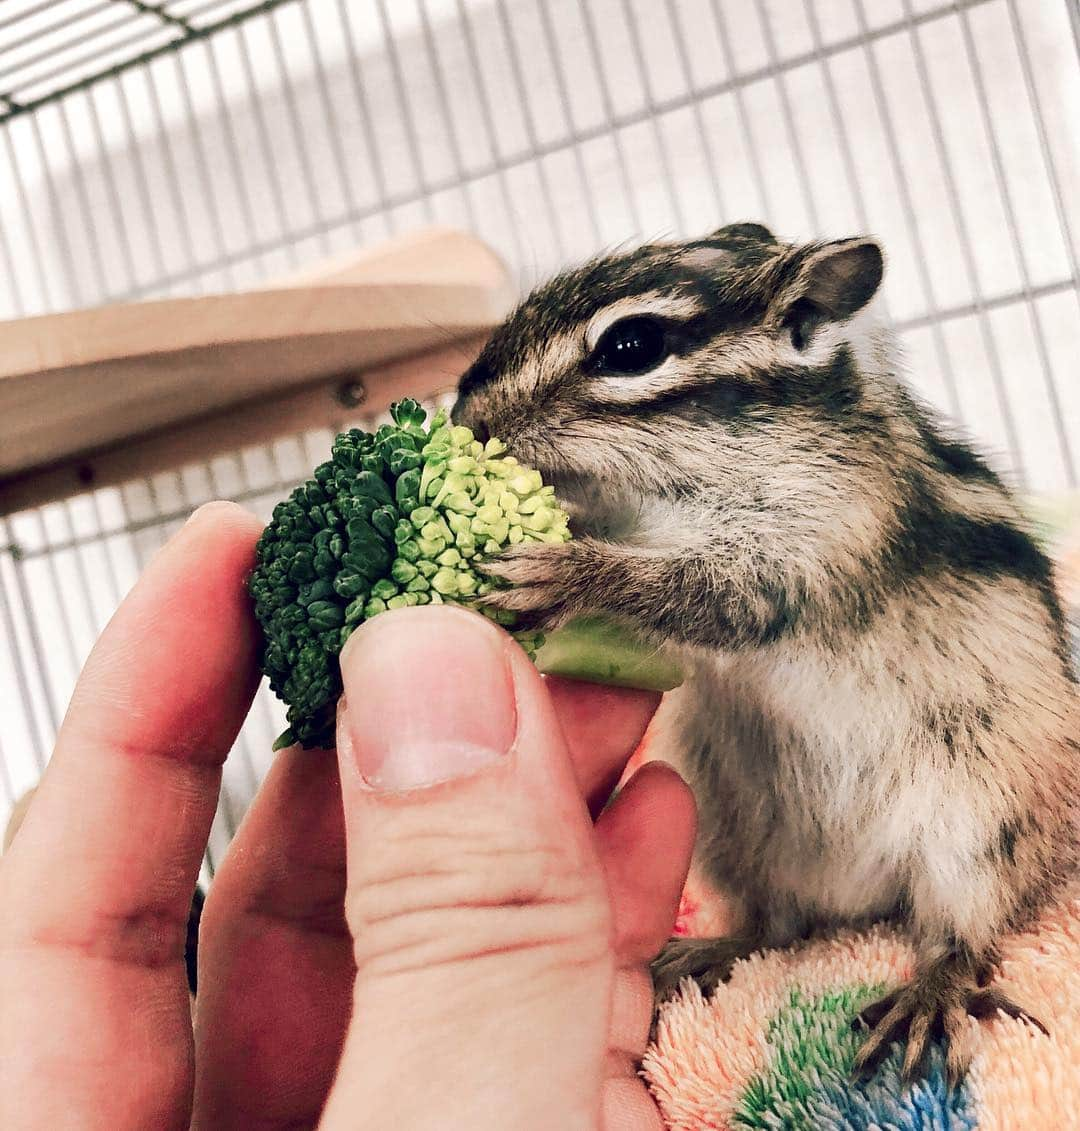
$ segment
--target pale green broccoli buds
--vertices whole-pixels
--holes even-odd
[[[362,610],[346,611],[345,623],[350,625],[388,609],[446,601],[476,602],[483,611],[482,599],[493,585],[475,570],[475,564],[513,545],[529,541],[562,542],[570,537],[565,512],[558,506],[553,488],[544,486],[539,473],[522,468],[497,439],[481,444],[466,427],[450,427],[441,414],[433,421],[426,443],[421,450],[422,468],[418,484],[407,482],[407,496],[393,534],[397,554],[386,577],[374,585]],[[491,612],[501,623],[512,624],[514,617]]]

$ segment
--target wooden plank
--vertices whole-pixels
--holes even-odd
[[[458,233],[435,230],[309,272],[306,283],[233,294],[113,306],[0,323],[0,483],[110,447],[228,411],[259,398],[280,398],[297,389],[435,349],[486,331],[504,316],[512,297],[503,266],[482,242]]]
[[[474,335],[455,344],[328,381],[321,381],[274,396],[258,398],[98,451],[59,461],[48,467],[0,480],[0,515],[13,513],[92,489],[117,484],[208,459],[245,446],[265,443],[281,436],[365,419],[385,411],[392,402],[405,396],[427,398],[451,389],[482,347],[486,335]],[[363,399],[357,404],[343,403],[342,392],[353,395],[361,389]]]

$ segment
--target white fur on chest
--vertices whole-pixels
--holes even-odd
[[[768,784],[779,811],[759,873],[771,890],[786,893],[810,915],[854,921],[886,915],[918,885],[925,912],[969,918],[979,913],[977,897],[970,908],[963,907],[973,868],[978,869],[985,847],[985,817],[966,799],[962,769],[947,764],[927,733],[924,715],[926,700],[918,679],[900,683],[876,662],[868,666],[855,650],[846,660],[820,650],[776,647],[735,659],[716,659],[699,668],[700,676],[673,696],[659,728],[665,756],[679,764],[688,718],[696,735],[715,744],[714,756],[729,762],[732,789],[761,790],[761,752],[727,720],[744,713],[749,703],[773,736],[791,734],[791,743],[776,742],[767,760],[771,773]],[[752,805],[753,798],[735,798],[733,804]]]

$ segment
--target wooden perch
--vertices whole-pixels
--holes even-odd
[[[306,428],[324,426],[349,415],[378,413],[403,392],[423,396],[451,387],[510,304],[512,293],[504,267],[485,244],[461,233],[437,230],[406,238],[263,289],[225,295],[118,305],[0,323],[0,512],[7,513],[96,486],[119,482]]]

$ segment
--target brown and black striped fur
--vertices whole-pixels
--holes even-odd
[[[491,571],[515,583],[498,601],[546,628],[586,612],[624,619],[651,638],[681,652],[691,676],[660,710],[659,742],[695,788],[699,809],[698,866],[746,908],[740,940],[674,941],[654,968],[660,994],[686,973],[712,983],[750,948],[785,944],[819,928],[892,917],[911,925],[921,958],[914,982],[866,1013],[871,1030],[858,1064],[871,1069],[896,1037],[908,1036],[905,1073],[917,1073],[931,1032],[945,1030],[953,1078],[967,1066],[966,1013],[1023,1012],[988,984],[999,940],[1059,895],[1076,862],[1080,709],[1050,562],[1031,539],[1010,491],[968,444],[949,434],[900,383],[893,340],[869,307],[884,268],[877,244],[865,238],[804,246],[783,245],[762,227],[745,223],[686,244],[655,244],[591,262],[541,287],[496,331],[461,384],[455,419],[505,440],[519,458],[540,468],[568,502],[578,537],[566,544],[518,550]],[[648,372],[623,376],[598,369],[593,352],[606,326],[641,315],[663,323],[667,356]]]

